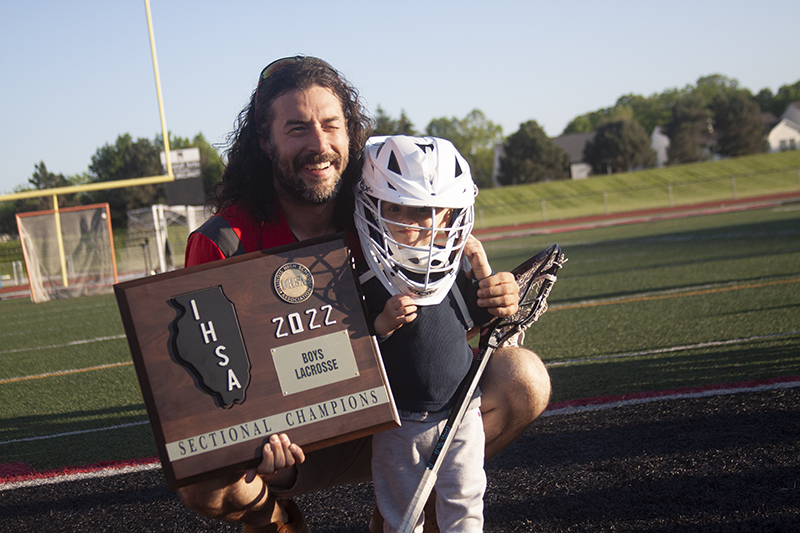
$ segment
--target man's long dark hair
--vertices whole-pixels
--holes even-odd
[[[350,226],[354,212],[353,187],[359,177],[361,166],[361,153],[373,122],[360,102],[357,90],[325,62],[313,57],[301,57],[264,79],[251,96],[250,102],[237,119],[234,131],[228,136],[227,165],[221,181],[215,185],[210,203],[216,213],[236,203],[259,219],[270,222],[277,221],[277,195],[274,187],[272,162],[260,145],[261,138],[269,140],[273,100],[285,93],[295,89],[305,90],[315,86],[320,86],[331,90],[341,103],[345,118],[349,144],[349,162],[342,175],[342,182],[337,198],[334,221],[342,230]]]

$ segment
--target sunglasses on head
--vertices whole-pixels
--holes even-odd
[[[278,59],[268,64],[260,73],[255,96],[255,105],[254,109],[256,121],[257,121],[257,112],[258,92],[263,82],[272,75],[281,70],[287,66],[292,65],[304,59],[307,59],[308,56],[299,56],[291,56]],[[338,76],[338,72],[329,64],[323,60],[316,58],[321,64],[328,68]]]

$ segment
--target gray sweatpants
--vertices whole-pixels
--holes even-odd
[[[405,511],[415,492],[447,417],[447,413],[415,413],[401,412],[402,427],[373,435],[372,474],[377,504],[384,519],[384,533],[394,533],[399,526]],[[486,476],[483,468],[485,439],[480,411],[480,397],[472,401],[461,423],[457,428],[450,449],[444,458],[435,484],[437,521],[442,532],[474,533],[483,531],[483,497],[486,486]],[[414,533],[421,533],[423,521],[421,516]]]

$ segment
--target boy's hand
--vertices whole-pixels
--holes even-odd
[[[305,461],[305,456],[301,447],[291,442],[287,435],[282,433],[272,435],[262,449],[262,461],[256,469],[258,474],[262,475],[268,484],[275,484],[279,486],[290,485],[289,481],[297,475],[292,467]]]
[[[388,335],[402,326],[413,321],[416,317],[417,308],[412,299],[406,295],[393,295],[386,303],[383,311],[375,320],[374,328],[378,335]]]
[[[492,273],[491,267],[484,249],[480,241],[470,234],[465,244],[464,251],[464,255],[469,260],[472,270],[473,279],[480,280],[489,277]]]

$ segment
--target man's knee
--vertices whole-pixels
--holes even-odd
[[[510,347],[503,349],[507,352],[506,361],[514,362],[511,371],[515,376],[511,381],[516,384],[515,389],[520,398],[525,398],[527,405],[519,408],[525,410],[530,422],[539,417],[549,404],[551,393],[551,384],[549,374],[543,362],[534,352],[520,347]]]
[[[549,402],[551,390],[550,379],[545,365],[536,354],[524,348],[516,347],[508,347],[497,350],[488,363],[481,384],[483,390],[488,396],[489,408],[497,408],[506,405],[529,423],[539,416],[544,410]]]
[[[527,349],[516,347],[508,347],[497,350],[489,361],[481,381],[482,397],[482,411],[487,444],[486,449],[487,457],[491,457],[506,447],[522,434],[525,430],[546,408],[549,402],[551,392],[549,375],[545,366],[539,357]]]

